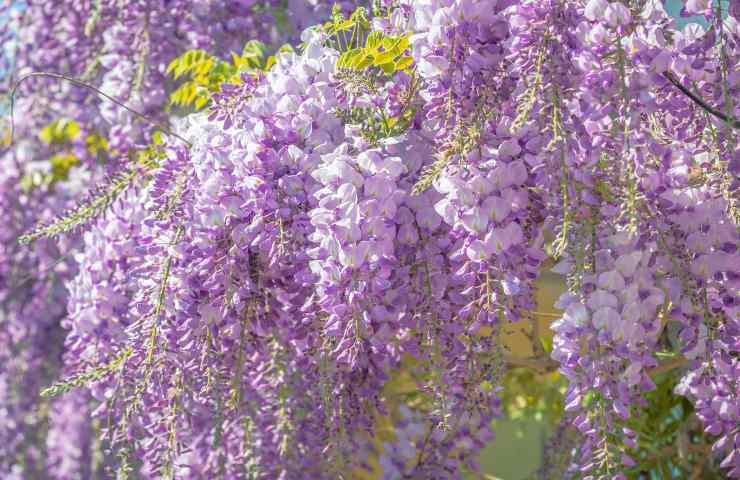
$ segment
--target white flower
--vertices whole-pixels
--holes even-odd
[[[461,216],[461,221],[467,230],[473,233],[481,233],[485,232],[488,226],[488,217],[486,216],[481,208],[476,206],[470,209]]]
[[[418,64],[418,70],[421,75],[426,78],[436,77],[442,75],[449,67],[449,62],[444,56],[439,56],[429,55],[421,59]]]
[[[601,273],[598,277],[597,285],[601,288],[613,291],[622,291],[625,287],[625,283],[624,279],[620,273],[616,270],[612,270],[607,272]]]
[[[631,277],[634,273],[639,263],[642,258],[642,252],[636,251],[619,256],[615,263],[615,267],[618,272],[625,277]]]
[[[605,0],[589,0],[584,10],[584,16],[591,21],[595,21],[602,18],[608,6],[608,2]]]
[[[604,329],[613,334],[617,332],[620,326],[622,319],[618,312],[614,308],[608,307],[602,307],[593,314],[593,325],[599,329]]]
[[[603,307],[608,307],[617,308],[619,304],[618,300],[616,296],[604,290],[598,289],[589,295],[587,302],[588,307],[594,311],[599,309]]]

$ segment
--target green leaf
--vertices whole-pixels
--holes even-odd
[[[394,48],[401,52],[405,51],[409,46],[410,45],[409,36],[407,33],[399,38],[399,42],[398,43]]]
[[[383,52],[381,53],[375,57],[375,61],[374,64],[380,66],[387,63],[393,63],[394,58],[395,60],[396,55],[391,52]]]
[[[78,122],[71,120],[62,118],[54,121],[49,124],[40,131],[39,136],[40,140],[47,145],[68,143],[79,136],[81,128]]]
[[[372,55],[365,55],[357,57],[359,58],[353,62],[353,66],[356,70],[360,70],[360,71],[365,69],[374,63],[374,59]]]
[[[372,49],[378,49],[382,44],[384,36],[383,32],[376,31],[372,31],[368,36],[365,43],[365,48]]]
[[[209,99],[207,96],[199,96],[195,101],[195,106],[196,110],[200,110],[208,103]]]
[[[43,128],[39,134],[39,138],[40,138],[42,142],[48,145],[52,143],[53,141],[54,135],[54,131],[52,125]]]
[[[197,64],[195,68],[193,69],[193,73],[197,76],[207,76],[208,74],[213,68],[215,64],[214,60],[212,58],[208,58],[203,61]]]
[[[19,183],[22,191],[27,193],[34,189],[37,184],[35,181],[33,174],[27,173],[21,178]]]
[[[341,54],[337,62],[337,66],[341,68],[353,68],[358,57],[364,53],[362,48],[356,48],[345,52]]]
[[[397,61],[395,66],[396,70],[405,70],[410,67],[413,63],[413,57],[409,56],[403,56]]]
[[[247,64],[247,59],[232,52],[231,51],[232,62],[234,66],[238,69],[241,69],[243,66]]]
[[[91,155],[98,155],[108,150],[108,142],[106,138],[97,133],[92,133],[86,137],[86,143],[87,149]]]
[[[184,55],[182,64],[187,68],[188,68],[192,65],[195,52],[194,50],[188,50]]]
[[[187,105],[193,104],[198,95],[198,89],[197,85],[191,83],[190,86],[192,87],[188,89],[187,94],[184,98],[184,102],[186,106]]]
[[[178,67],[180,63],[180,57],[177,57],[170,62],[165,72],[166,75],[169,75],[175,71]]]
[[[162,132],[160,131],[155,131],[152,135],[152,143],[155,145],[163,145],[164,142],[162,136]]]
[[[51,157],[50,162],[52,166],[52,172],[51,181],[63,181],[68,179],[69,172],[72,168],[80,163],[78,158],[71,154],[59,154]]]
[[[249,40],[245,45],[242,52],[242,57],[260,58],[264,58],[267,52],[267,47],[263,42],[256,40]]]
[[[379,66],[387,75],[389,75],[393,74],[395,70],[395,66],[394,62],[390,61],[392,62],[385,63]]]

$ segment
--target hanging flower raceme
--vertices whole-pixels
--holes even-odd
[[[542,469],[567,478],[624,479],[656,460],[640,445],[651,440],[642,427],[657,389],[684,396],[682,438],[680,470],[713,464],[695,453],[714,450],[717,466],[731,477],[740,477],[738,280],[737,133],[737,11],[707,2],[687,2],[686,12],[704,15],[711,27],[676,29],[658,1],[631,8],[619,1],[380,1],[347,16],[345,3],[329,10],[320,2],[228,2],[82,2],[72,15],[31,2],[17,57],[23,69],[59,67],[128,103],[97,102],[87,89],[67,86],[53,92],[53,106],[68,110],[68,119],[24,120],[15,133],[26,137],[40,125],[43,133],[1,153],[0,217],[11,227],[0,233],[0,343],[0,387],[0,473],[15,479],[45,471],[53,478],[460,478],[479,469],[478,454],[491,439],[510,365],[534,365],[560,372],[567,381],[564,416],[556,435],[568,442]],[[538,338],[538,283],[543,269],[553,264],[567,285],[551,342]],[[110,182],[68,213],[51,221],[102,169],[111,172]],[[39,408],[38,389],[58,376],[65,378],[42,393],[64,395],[48,409],[49,429],[30,413]],[[299,48],[274,48],[297,32],[275,27],[278,18],[303,28],[325,13],[328,23],[303,30]],[[506,331],[516,327],[531,336],[532,359],[508,350]],[[21,238],[41,241],[28,251],[14,241],[37,219],[46,222]],[[47,55],[34,56],[27,36],[42,31]],[[25,119],[39,106],[21,102]],[[73,409],[90,415],[67,419]],[[71,234],[55,243],[44,237]],[[164,82],[170,72],[178,86]]]

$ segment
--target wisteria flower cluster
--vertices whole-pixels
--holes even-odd
[[[0,472],[5,478],[448,479],[478,473],[480,452],[494,437],[493,420],[500,417],[507,372],[519,365],[557,369],[567,382],[562,416],[539,478],[642,479],[656,459],[641,428],[655,392],[672,379],[686,417],[677,435],[682,463],[670,467],[698,479],[711,473],[740,479],[740,207],[737,202],[740,173],[740,2],[687,1],[683,13],[703,15],[707,26],[677,27],[657,0],[634,2],[599,0],[381,0],[362,6],[316,2],[71,2],[69,11],[30,1],[23,11],[5,7],[17,24],[2,34],[16,39],[15,77],[52,68],[81,81],[58,84],[38,75],[27,84],[53,90],[43,103],[31,97],[15,106],[19,124],[1,158],[0,213],[7,220],[0,247]],[[225,58],[250,38],[260,39],[275,56],[218,87],[205,111],[175,109],[166,97],[177,85],[166,77],[166,65],[189,48]],[[533,338],[533,358],[517,358],[504,345],[506,326],[537,323],[537,283],[548,268],[563,277],[568,289],[557,302],[551,337]],[[97,100],[94,89],[115,95],[121,102]],[[99,187],[65,214],[91,183]]]

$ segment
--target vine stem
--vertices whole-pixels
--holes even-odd
[[[731,126],[736,129],[740,129],[740,121],[717,110],[709,105],[701,98],[679,82],[679,80],[674,76],[672,72],[667,71],[662,74],[668,80],[685,95],[707,112]]]
[[[21,83],[30,78],[35,77],[43,77],[66,81],[80,87],[93,91],[106,99],[123,108],[129,112],[165,133],[174,137],[186,144],[188,147],[192,147],[191,143],[183,137],[174,132],[160,123],[154,120],[142,113],[126,105],[112,96],[104,92],[92,85],[81,80],[58,73],[48,72],[32,72],[17,80],[10,92],[10,141],[9,146],[14,143],[15,124],[14,121],[14,104],[16,92]]]

